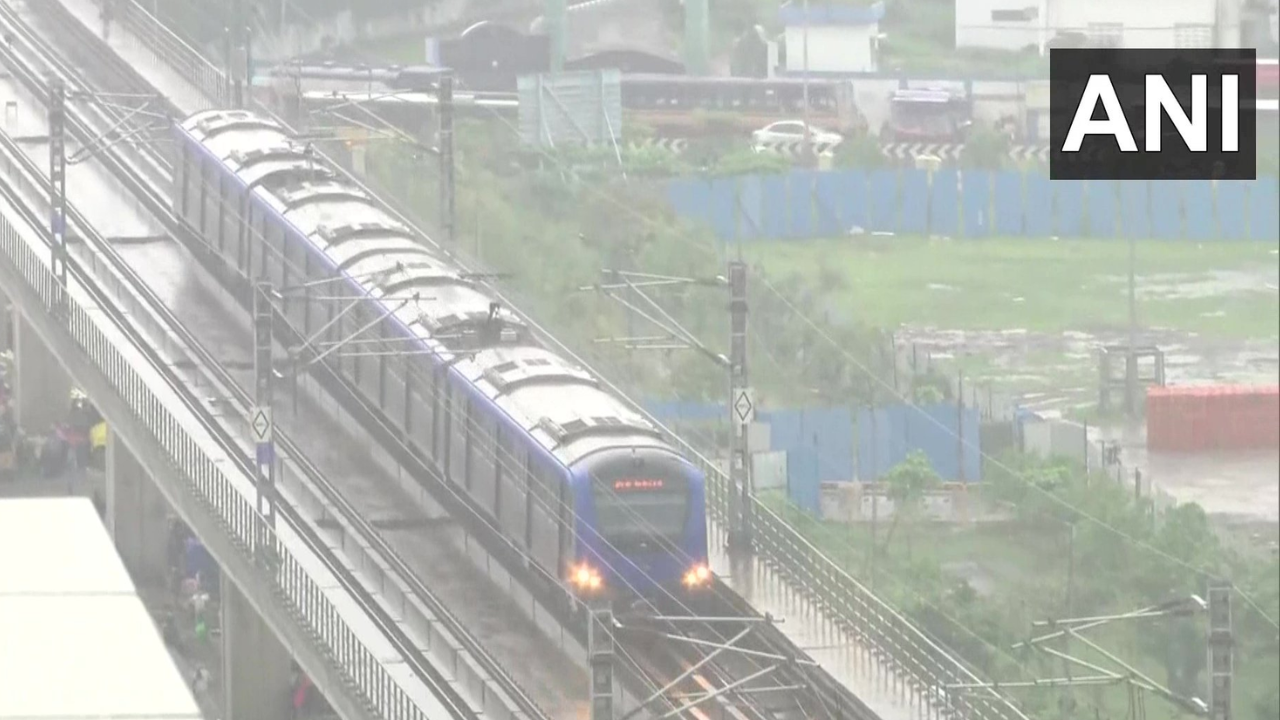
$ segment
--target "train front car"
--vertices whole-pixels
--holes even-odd
[[[704,481],[702,473],[660,441],[631,447],[614,445],[589,454],[573,464],[572,471],[575,502],[583,511],[578,514],[577,567],[571,568],[570,581],[581,595],[597,591],[617,600],[645,598],[658,605],[687,602],[703,593],[712,583],[707,554]]]

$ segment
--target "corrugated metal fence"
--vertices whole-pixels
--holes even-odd
[[[831,237],[847,234],[855,227],[870,232],[957,237],[987,237],[1146,238],[1195,241],[1230,240],[1277,241],[1280,237],[1280,187],[1274,177],[1250,181],[1050,181],[1045,174],[1006,171],[889,169],[824,171],[796,170],[784,174],[672,180],[668,187],[669,200],[679,216],[710,224],[721,241]]]

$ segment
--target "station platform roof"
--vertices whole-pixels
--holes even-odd
[[[76,720],[91,718],[194,720],[202,717],[185,679],[177,669],[91,502],[84,498],[25,498],[0,500],[0,720]]]

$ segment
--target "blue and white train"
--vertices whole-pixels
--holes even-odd
[[[348,340],[335,354],[341,372],[423,458],[481,507],[494,525],[570,593],[620,598],[697,592],[712,583],[707,563],[704,476],[643,419],[588,372],[540,344],[526,325],[352,183],[335,173],[277,123],[252,112],[215,110],[198,113],[176,127],[173,209],[230,265],[248,278],[281,288],[283,313],[301,336],[321,348]]]

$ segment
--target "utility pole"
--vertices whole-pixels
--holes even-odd
[[[730,531],[730,545],[747,554],[752,551],[753,539],[751,504],[752,490],[749,439],[749,428],[755,417],[755,401],[748,383],[747,354],[747,266],[742,260],[729,261],[728,271],[731,296],[730,307],[731,322],[730,345],[730,414],[732,429],[730,444],[730,481],[738,496],[738,505]]]
[[[813,147],[810,126],[809,64],[808,43],[809,35],[810,15],[809,0],[804,0],[802,6],[803,19],[802,26],[802,91],[804,134],[803,138],[805,146],[803,150],[803,156],[808,164],[812,165],[814,161]]]
[[[546,0],[544,11],[550,42],[550,69],[552,73],[558,73],[562,71],[566,52],[566,0]]]
[[[260,282],[255,285],[253,301],[254,336],[254,370],[255,384],[254,405],[251,409],[249,419],[250,428],[256,449],[256,466],[257,510],[265,521],[265,528],[271,532],[261,534],[255,549],[272,547],[267,541],[275,532],[275,457],[273,437],[272,394],[274,374],[272,339],[272,289],[268,283]],[[269,561],[273,558],[269,554],[262,559]]]
[[[1126,413],[1130,418],[1137,417],[1137,366],[1136,343],[1137,314],[1136,307],[1136,241],[1131,235],[1128,242],[1129,255],[1128,260],[1128,342],[1125,370],[1125,401]]]
[[[50,154],[51,212],[50,229],[53,240],[52,253],[52,269],[55,280],[53,291],[53,310],[57,318],[64,320],[68,319],[67,296],[67,267],[68,253],[66,243],[66,191],[65,110],[66,92],[64,82],[51,74],[48,78],[49,97],[48,114]]]
[[[244,80],[246,72],[243,53],[245,49],[244,32],[247,25],[245,20],[243,0],[233,0],[233,15],[229,40],[229,50],[227,58],[230,80],[232,84],[232,98],[233,106],[240,109],[245,107],[245,97]]]
[[[1233,644],[1231,606],[1232,589],[1230,584],[1211,580],[1208,590],[1209,640],[1209,667],[1210,675],[1208,708],[1210,720],[1232,720],[1231,703],[1233,672]]]
[[[454,80],[451,74],[440,78],[438,93],[439,121],[440,200],[441,225],[444,229],[446,240],[450,242],[454,241],[456,232],[455,158],[454,145],[454,109],[453,90]]]
[[[591,707],[590,720],[614,720],[614,640],[612,632],[614,625],[614,617],[608,601],[594,598],[591,602],[588,635],[588,650],[591,669]]]

